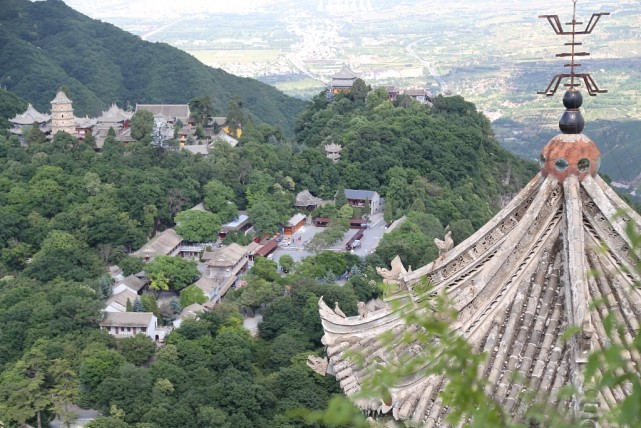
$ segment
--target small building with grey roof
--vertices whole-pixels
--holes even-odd
[[[344,189],[344,194],[350,206],[360,208],[362,208],[369,204],[370,209],[368,214],[372,215],[383,211],[384,201],[376,191],[366,190]]]
[[[136,335],[142,333],[155,340],[163,339],[157,335],[157,319],[152,312],[105,312],[105,318],[99,324],[101,329],[105,330],[110,334],[118,338],[131,337]]]
[[[162,256],[171,255],[178,250],[183,238],[177,234],[173,228],[155,234],[157,235],[149,241],[138,250],[131,254],[133,257],[141,257],[146,261],[152,260],[158,256]]]

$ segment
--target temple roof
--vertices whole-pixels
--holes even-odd
[[[322,199],[314,196],[306,189],[297,194],[295,199],[294,206],[297,207],[303,207],[319,205],[322,201]]]
[[[51,118],[50,115],[39,113],[29,102],[27,109],[24,113],[17,115],[12,119],[8,120],[12,123],[20,125],[31,125],[35,122],[40,124],[48,122]]]
[[[559,121],[560,134],[552,138],[540,153],[540,173],[500,212],[473,235],[455,246],[448,231],[444,241],[434,240],[440,251],[439,258],[415,271],[406,271],[398,256],[392,262],[391,270],[377,268],[386,283],[397,287],[381,308],[371,311],[360,301],[358,317],[346,317],[337,306],[333,311],[321,298],[319,302],[328,362],[308,357],[308,365],[317,371],[334,373],[346,395],[353,396],[384,367],[404,368],[403,374],[385,384],[385,397],[355,399],[360,408],[410,422],[413,426],[442,427],[449,410],[439,396],[448,389],[449,379],[441,372],[428,370],[430,349],[440,353],[439,338],[427,339],[418,320],[431,317],[448,322],[450,329],[487,357],[477,370],[479,378],[486,380],[484,392],[517,422],[526,422],[526,413],[532,404],[548,405],[568,412],[582,426],[598,426],[597,418],[633,394],[631,383],[605,382],[595,394],[587,393],[584,378],[589,355],[596,350],[611,349],[630,369],[641,371],[641,354],[628,346],[638,337],[641,312],[639,257],[632,249],[639,246],[638,238],[627,232],[641,230],[641,218],[597,174],[601,155],[595,143],[583,134],[582,96],[577,87],[583,85],[591,97],[604,92],[588,73],[575,73],[577,56],[588,56],[588,52],[576,52],[575,35],[590,34],[600,17],[610,12],[594,13],[585,30],[577,30],[576,0],[570,29],[564,29],[557,15],[540,15],[548,20],[557,35],[571,36],[571,51],[556,55],[569,58],[570,72],[556,75],[542,94],[552,97],[561,86],[567,88],[562,102],[566,109]],[[445,295],[456,317],[439,309],[437,296]],[[594,367],[597,377],[604,377],[600,367]],[[624,353],[609,345],[621,345]]]
[[[176,119],[187,120],[190,115],[190,110],[188,104],[136,104],[136,111],[145,110],[150,112],[156,117],[160,117],[168,119]]]
[[[342,69],[332,76],[331,75],[332,79],[349,80],[354,80],[359,77],[356,73],[351,70],[348,66],[344,66]]]
[[[88,116],[83,117],[74,117],[74,122],[76,127],[79,128],[90,128],[96,125],[97,123],[97,119],[93,118],[89,118]]]
[[[96,118],[99,123],[115,123],[120,122],[131,119],[134,113],[132,112],[127,112],[120,108],[114,103],[113,103],[107,111],[103,111],[100,117]]]
[[[489,381],[486,393],[519,421],[528,408],[522,392],[531,392],[539,400],[572,409],[578,417],[583,413],[583,371],[589,352],[610,342],[604,331],[603,318],[612,313],[623,327],[617,340],[628,341],[637,334],[641,317],[641,292],[632,285],[638,278],[633,274],[635,262],[625,230],[628,222],[641,224],[641,218],[597,175],[587,175],[581,180],[574,174],[560,181],[555,175],[539,173],[514,200],[476,233],[435,261],[413,272],[406,272],[402,267],[387,275],[387,281],[400,283],[400,289],[385,300],[397,303],[362,317],[340,318],[321,300],[320,312],[330,364],[347,395],[353,395],[370,376],[378,360],[393,365],[399,355],[420,349],[402,341],[403,334],[418,328],[403,321],[404,312],[426,313],[435,294],[445,291],[458,315],[453,329],[467,339],[474,349],[489,356],[479,373]],[[426,376],[416,373],[390,389],[394,404],[391,409],[393,417],[429,426],[440,426],[446,413],[437,394],[446,387],[447,380],[440,376]],[[628,392],[612,387],[598,396],[598,406],[604,411],[624,398]],[[572,399],[559,404],[556,392],[569,384],[577,391]],[[428,291],[414,292],[414,285],[426,277],[434,286]],[[373,411],[381,410],[381,400],[357,403]],[[389,347],[379,337],[384,332],[393,332],[395,339]],[[581,332],[566,341],[562,336],[571,325]],[[349,358],[357,352],[364,357],[366,364],[362,367]],[[605,308],[593,309],[590,304],[600,300],[605,302]],[[629,356],[635,365],[641,363],[638,355]]]
[[[71,104],[72,102],[66,95],[63,90],[59,90],[56,95],[54,99],[51,102],[51,104]]]

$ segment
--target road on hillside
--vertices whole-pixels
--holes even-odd
[[[416,54],[413,49],[416,44],[428,39],[420,39],[413,42],[406,46],[406,51],[412,56],[418,60],[421,64],[427,68],[430,74],[437,82],[441,87],[443,93],[449,92],[449,86],[442,77],[437,71],[431,64],[430,62]]]

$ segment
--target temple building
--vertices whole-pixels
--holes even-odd
[[[359,76],[351,70],[347,65],[338,72],[331,77],[330,88],[331,92],[335,94],[337,93],[350,91],[354,82]]]
[[[599,426],[599,416],[626,398],[631,392],[629,385],[605,387],[593,398],[585,391],[584,376],[589,354],[612,344],[629,344],[638,333],[641,320],[641,291],[633,285],[641,279],[635,269],[639,260],[632,251],[633,243],[626,231],[631,225],[639,230],[641,217],[624,202],[597,173],[601,157],[598,146],[582,132],[585,123],[580,110],[582,100],[577,81],[583,80],[590,96],[601,92],[589,75],[574,73],[573,57],[571,73],[554,78],[572,78],[562,102],[566,108],[559,123],[561,133],[550,140],[541,152],[540,171],[516,197],[481,229],[456,246],[449,236],[437,243],[441,252],[436,260],[414,271],[405,269],[397,256],[390,269],[378,269],[385,282],[396,287],[374,310],[359,302],[359,316],[346,317],[338,307],[332,309],[321,299],[319,303],[327,359],[310,358],[308,365],[318,372],[334,374],[346,395],[353,396],[383,366],[396,367],[421,356],[430,344],[414,338],[421,327],[407,320],[406,313],[424,316],[434,315],[432,303],[437,295],[446,294],[457,317],[451,320],[451,330],[467,340],[474,350],[488,356],[478,371],[479,377],[488,381],[484,391],[515,421],[528,423],[526,413],[533,403],[553,406],[565,412],[583,426]],[[413,426],[437,427],[446,426],[445,418],[450,410],[441,400],[440,393],[448,388],[448,379],[442,374],[426,374],[421,366],[387,386],[388,396],[355,399],[356,404],[365,411],[404,421]],[[630,367],[639,370],[641,357],[634,351],[621,355]],[[606,333],[605,319],[611,315],[619,327],[610,338]],[[544,94],[552,96],[560,84],[554,79]],[[384,333],[391,333],[385,341],[380,335]],[[559,394],[562,389],[571,393]]]
[[[134,113],[129,111],[125,111],[113,103],[107,111],[103,111],[100,116],[96,120],[96,124],[94,128],[94,136],[96,139],[96,146],[101,149],[107,136],[110,128],[112,128],[116,134],[116,139],[127,142],[134,140],[130,136],[130,122]]]
[[[340,161],[341,156],[342,146],[339,144],[337,144],[334,142],[324,146],[326,157],[334,162],[338,162],[339,159]]]
[[[46,134],[50,133],[51,129],[48,122],[52,119],[50,115],[39,113],[29,102],[27,109],[24,113],[16,115],[13,119],[9,119],[9,121],[12,125],[10,132],[21,137],[36,123],[42,132]]]
[[[162,119],[173,125],[179,121],[184,125],[188,124],[191,114],[188,104],[136,104],[136,111],[145,110],[151,112],[154,116],[154,118]]]
[[[72,102],[61,89],[59,90],[54,98],[51,102],[51,135],[55,136],[57,132],[63,131],[75,136],[76,134],[76,130],[75,117],[73,111]]]

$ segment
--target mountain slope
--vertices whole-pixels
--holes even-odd
[[[114,101],[123,106],[141,103],[185,103],[194,97],[207,96],[211,98],[218,113],[225,113],[230,97],[238,96],[249,111],[260,121],[279,126],[289,132],[294,119],[305,105],[303,101],[287,96],[273,88],[255,80],[233,76],[221,70],[206,66],[188,54],[166,44],[147,42],[110,24],[89,18],[77,12],[58,0],[32,2],[25,0],[5,0],[0,15],[0,85],[33,103],[36,108],[43,111],[50,110],[49,102],[62,84],[70,89],[77,115],[96,114]]]

